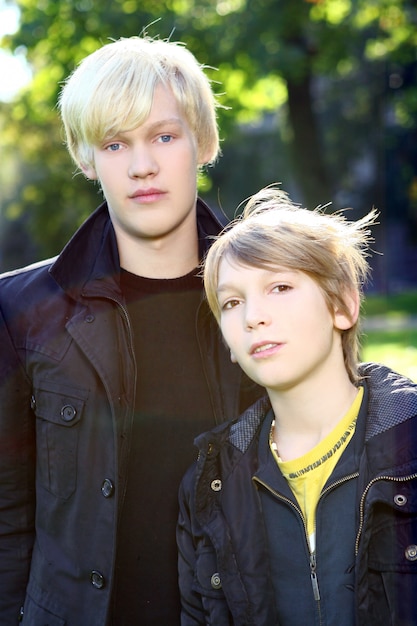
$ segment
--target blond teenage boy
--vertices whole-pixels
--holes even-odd
[[[340,214],[329,215],[318,209],[310,212],[293,204],[285,193],[271,187],[257,193],[248,203],[242,217],[212,245],[205,262],[204,279],[208,302],[219,324],[233,361],[237,361],[249,377],[266,388],[268,394],[240,416],[197,438],[198,464],[187,473],[181,488],[178,532],[182,625],[211,624],[221,625],[286,626],[410,626],[417,622],[417,385],[379,364],[358,364],[358,319],[363,284],[368,272],[369,227],[375,222],[375,211],[357,222],[349,222]]]
[[[180,614],[175,536],[178,484],[193,457],[193,437],[253,403],[259,393],[251,382],[246,387],[239,368],[231,364],[205,300],[198,265],[212,238],[225,225],[197,195],[197,170],[218,156],[217,102],[203,68],[182,44],[137,36],[108,43],[85,59],[64,84],[59,101],[68,148],[78,168],[99,184],[105,199],[56,258],[0,277],[0,625],[14,624],[84,626],[176,625]]]

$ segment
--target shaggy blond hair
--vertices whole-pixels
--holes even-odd
[[[150,112],[155,88],[160,84],[170,88],[195,137],[199,155],[208,155],[207,163],[214,162],[219,152],[219,141],[216,114],[218,104],[205,71],[205,66],[199,64],[194,56],[182,44],[143,36],[125,38],[109,43],[85,58],[64,83],[58,103],[65,130],[68,149],[77,167],[93,167],[93,147],[121,132],[133,130],[145,122]]]
[[[286,193],[274,187],[268,187],[260,191],[249,200],[241,216],[228,226],[212,245],[204,262],[204,284],[209,305],[216,319],[220,323],[221,312],[217,293],[219,266],[224,257],[249,267],[272,269],[278,266],[305,272],[319,285],[331,313],[338,309],[349,318],[350,314],[347,298],[356,293],[361,301],[363,297],[363,286],[369,273],[369,244],[373,240],[368,227],[374,224],[378,213],[374,210],[358,221],[349,221],[340,213],[326,214],[321,206],[313,210],[307,210],[293,203]],[[342,330],[342,346],[346,368],[353,383],[358,381],[359,342],[359,323],[357,319],[349,330]]]

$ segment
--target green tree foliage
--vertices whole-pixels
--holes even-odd
[[[158,0],[59,0],[20,0],[21,29],[2,43],[13,49],[23,46],[34,69],[33,83],[15,102],[0,106],[1,141],[5,149],[7,168],[1,175],[3,215],[22,224],[43,255],[57,253],[76,226],[99,203],[99,189],[79,175],[74,178],[72,164],[64,148],[56,104],[60,84],[82,58],[110,39],[147,33],[184,41],[201,62],[218,69],[208,70],[224,107],[219,111],[224,157],[201,181],[205,192],[233,210],[239,202],[262,185],[282,180],[284,188],[310,206],[333,200],[336,208],[353,199],[364,212],[372,203],[384,208],[387,194],[400,199],[410,220],[417,217],[417,170],[412,163],[416,142],[417,89],[416,85],[417,13],[413,0],[178,0],[166,0],[163,10]],[[27,244],[29,257],[34,249]]]

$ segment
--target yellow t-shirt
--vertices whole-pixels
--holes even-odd
[[[293,460],[285,462],[278,457],[275,444],[270,436],[270,447],[277,463],[282,473],[288,482],[300,506],[304,517],[311,550],[315,550],[315,516],[317,505],[321,492],[352,436],[355,430],[356,422],[363,396],[363,387],[360,387],[354,401],[346,414],[329,435],[322,440],[319,444],[303,456]],[[271,428],[271,436],[273,430],[274,422]]]

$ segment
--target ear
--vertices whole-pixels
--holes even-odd
[[[335,309],[334,320],[334,325],[336,329],[341,330],[347,330],[353,326],[356,322],[358,320],[360,308],[360,301],[359,294],[356,290],[353,292],[349,292],[344,295],[344,301],[349,311],[349,315],[348,315],[337,308]]]
[[[84,165],[86,164],[81,164],[80,167],[82,171],[87,178],[91,180],[97,180],[98,178],[96,171],[94,167],[95,166]]]
[[[209,146],[204,149],[201,147],[197,147],[198,156],[197,154],[198,162],[198,166],[201,168],[208,164],[209,163],[213,160],[213,151],[211,146]]]

